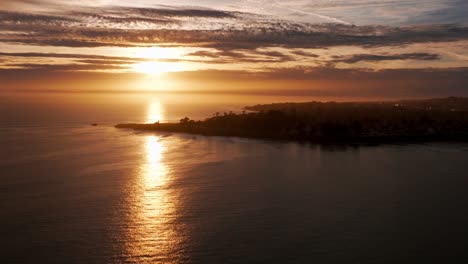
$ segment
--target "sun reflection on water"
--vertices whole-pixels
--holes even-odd
[[[162,158],[164,147],[156,136],[148,136],[146,140],[146,144],[145,145],[147,162],[145,168],[145,188],[153,188],[160,187],[164,186],[165,180],[166,180],[167,170],[166,166],[162,162]]]
[[[158,101],[151,101],[148,106],[147,112],[146,123],[153,123],[161,121],[163,121],[163,114],[164,116],[163,108],[160,102]]]
[[[132,259],[137,259],[146,263],[176,263],[180,253],[178,250],[182,235],[176,229],[176,211],[178,199],[174,190],[170,188],[171,176],[170,170],[165,161],[166,146],[157,135],[150,135],[145,138],[143,156],[139,171],[137,196],[135,200],[133,223],[131,229],[131,233],[129,237],[131,242],[128,246],[129,252]]]

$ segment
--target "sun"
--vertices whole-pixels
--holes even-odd
[[[163,108],[160,102],[158,101],[151,101],[148,106],[147,111],[146,123],[153,123],[163,121],[164,115]]]
[[[143,47],[133,49],[131,52],[135,57],[142,58],[157,60],[160,59],[171,59],[178,58],[184,55],[184,53],[183,49],[177,48],[166,48],[158,47],[154,46],[156,47],[142,48]]]
[[[146,61],[136,63],[131,66],[131,70],[135,72],[148,74],[151,75],[160,75],[164,73],[171,72],[183,71],[187,65],[180,61],[175,61],[183,57],[184,52],[180,49],[169,48],[153,47],[148,48],[137,48],[131,51],[132,56],[136,58],[145,59]]]
[[[154,75],[159,75],[161,74],[169,71],[168,67],[162,63],[160,62],[143,62],[141,63],[137,63],[133,65],[132,64],[132,69],[136,72]]]
[[[140,63],[137,63],[133,65],[132,66],[133,71],[140,73],[150,74],[154,75],[158,75],[164,72],[164,70],[161,66],[160,63],[154,62],[144,62]]]
[[[182,71],[183,69],[182,65],[178,64],[179,63],[167,62],[140,62],[142,63],[137,63],[132,65],[132,70],[139,73],[143,73],[153,75],[159,75],[164,73]]]

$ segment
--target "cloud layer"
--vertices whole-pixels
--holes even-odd
[[[388,84],[398,82],[390,78],[429,85],[427,79],[432,76],[439,76],[446,86],[452,79],[455,91],[468,82],[463,76],[468,68],[468,27],[462,23],[458,24],[438,23],[446,20],[434,19],[434,23],[428,23],[426,14],[446,11],[453,15],[455,21],[459,16],[458,12],[452,11],[453,3],[458,2],[462,9],[467,5],[461,2],[432,0],[428,2],[429,7],[416,12],[413,21],[422,23],[408,23],[404,26],[389,26],[384,18],[381,23],[363,23],[357,26],[350,22],[357,9],[390,10],[403,2],[397,0],[380,2],[364,0],[342,1],[301,1],[273,2],[271,7],[282,11],[261,10],[254,6],[265,5],[265,1],[208,1],[201,8],[187,5],[173,6],[149,4],[156,1],[142,1],[134,5],[129,1],[117,1],[118,5],[109,6],[109,1],[88,1],[76,6],[60,0],[41,1],[37,0],[11,0],[0,3],[0,79],[9,79],[22,71],[29,76],[40,73],[51,78],[61,73],[72,78],[78,74],[129,74],[140,66],[184,69],[191,73],[178,73],[175,77],[196,79],[192,74],[209,77],[213,80],[221,78],[229,80],[228,75],[235,73],[247,82],[263,81],[267,83],[280,80],[301,80],[298,90],[321,79],[336,84],[338,80],[350,80],[355,83],[362,83],[361,78],[378,81]],[[322,23],[311,23],[316,18]],[[158,46],[156,54],[151,50]],[[406,4],[416,4],[414,0]],[[393,14],[385,14],[386,19]]]
[[[370,26],[360,26],[337,24],[317,24],[299,23],[283,20],[277,20],[262,16],[245,13],[189,8],[130,8],[114,7],[101,10],[83,8],[78,11],[67,11],[62,14],[52,14],[8,12],[4,11],[0,12],[0,27],[4,33],[0,35],[0,41],[26,44],[75,47],[148,45],[173,43],[181,45],[204,45],[218,48],[222,46],[228,48],[232,47],[255,48],[270,46],[303,47],[324,47],[344,45],[359,45],[374,46],[397,45],[432,41],[442,42],[468,39],[468,28],[455,25],[431,25],[406,27]]]

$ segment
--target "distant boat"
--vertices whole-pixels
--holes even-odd
[[[91,126],[98,126],[98,124],[96,123],[92,123]]]

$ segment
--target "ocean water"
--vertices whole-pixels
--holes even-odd
[[[463,263],[467,262],[468,224],[468,143],[441,143],[365,146],[326,146],[234,138],[210,137],[165,133],[143,133],[113,128],[114,122],[133,121],[176,120],[182,116],[206,117],[217,111],[240,111],[242,105],[255,103],[253,99],[226,98],[209,103],[196,100],[151,97],[125,98],[120,101],[113,95],[89,95],[88,101],[75,95],[0,96],[0,258],[2,263],[416,263]],[[257,98],[257,101],[288,99],[282,98]],[[91,127],[88,122],[98,122],[101,126]]]

